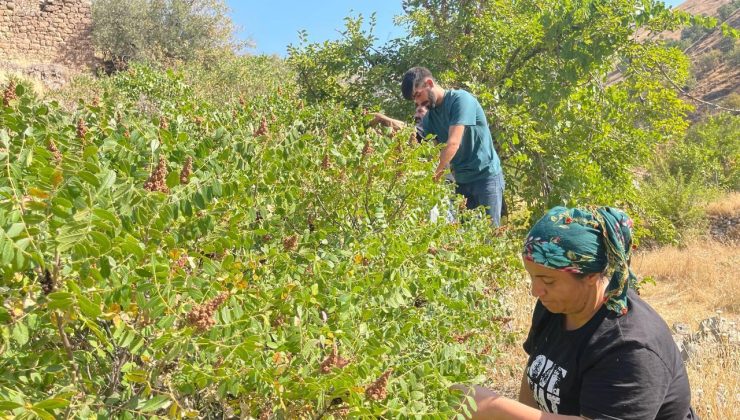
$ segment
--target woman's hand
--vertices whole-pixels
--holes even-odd
[[[456,384],[450,387],[450,390],[461,391],[465,397],[472,397],[475,402],[475,408],[470,405],[468,398],[464,398],[464,403],[467,408],[466,411],[472,414],[472,419],[481,418],[484,418],[488,405],[500,397],[496,392],[480,386],[472,386],[460,384]],[[480,414],[484,415],[481,417]]]

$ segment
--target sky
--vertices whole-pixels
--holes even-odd
[[[361,14],[368,19],[371,13],[376,12],[377,22],[374,34],[378,39],[378,43],[382,44],[391,39],[399,37],[405,33],[404,29],[394,25],[393,17],[402,14],[401,0],[307,0],[300,1],[290,0],[226,0],[227,4],[231,8],[233,20],[240,29],[238,37],[244,40],[250,40],[257,45],[248,52],[259,54],[275,54],[285,57],[287,53],[287,46],[291,44],[298,45],[298,31],[307,30],[309,42],[320,42],[339,38],[339,31],[344,28],[344,17]],[[667,4],[674,6],[680,4],[685,0],[666,0]]]

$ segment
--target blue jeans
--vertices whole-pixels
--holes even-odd
[[[502,171],[501,173],[479,180],[464,184],[458,183],[456,187],[456,193],[463,195],[467,199],[466,206],[469,209],[474,209],[480,206],[484,206],[487,214],[491,217],[492,223],[496,226],[500,226],[501,213],[505,183]]]

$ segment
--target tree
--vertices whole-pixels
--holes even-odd
[[[112,0],[94,0],[93,5],[93,36],[94,44],[105,61],[123,64],[133,60],[191,60],[204,52],[223,49],[232,50],[239,46],[233,39],[234,25],[228,14],[228,10],[223,0],[135,0],[124,2]]]
[[[655,144],[680,135],[686,127],[684,116],[688,108],[678,97],[666,79],[681,84],[688,77],[688,64],[684,55],[657,42],[638,42],[634,34],[639,30],[658,31],[679,26],[686,18],[667,9],[662,2],[587,0],[543,3],[539,1],[482,1],[410,0],[403,3],[405,14],[399,19],[410,30],[407,38],[378,49],[398,65],[388,65],[385,60],[362,61],[356,67],[368,74],[379,70],[387,73],[372,80],[393,81],[397,93],[400,76],[411,65],[427,66],[446,87],[463,87],[476,94],[485,110],[504,164],[508,189],[525,200],[535,211],[563,202],[570,204],[587,202],[611,204],[634,197],[631,169],[648,158]],[[292,58],[315,59],[315,68],[331,73],[332,67],[323,67],[322,56],[328,49],[313,45],[293,52]],[[379,94],[374,103],[382,107],[392,100]],[[401,107],[390,108],[398,117],[405,118]]]

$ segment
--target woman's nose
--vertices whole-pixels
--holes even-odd
[[[537,298],[541,297],[544,293],[544,287],[536,281],[533,280],[531,284],[530,292],[533,297],[537,297]]]

